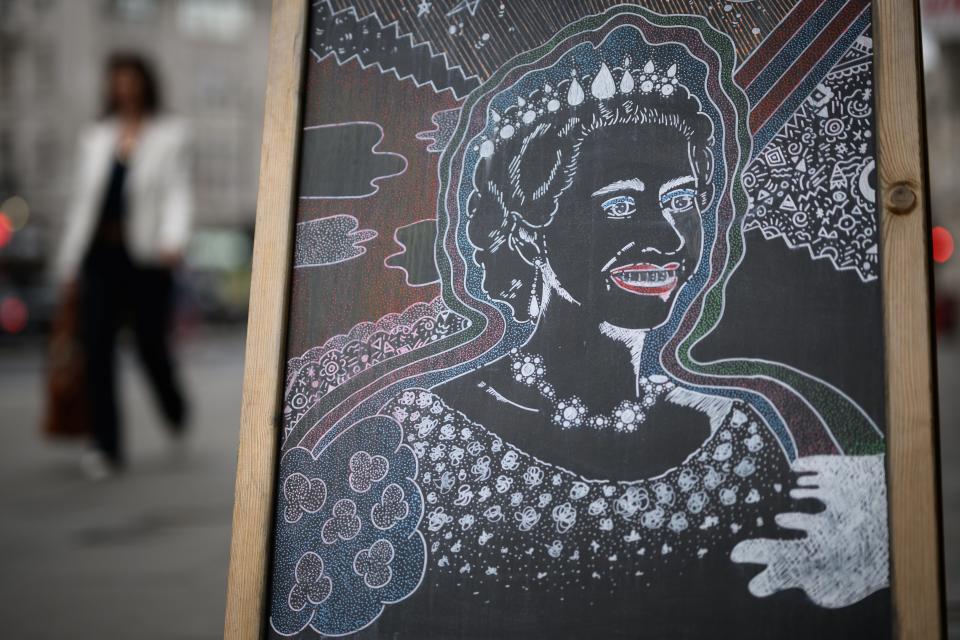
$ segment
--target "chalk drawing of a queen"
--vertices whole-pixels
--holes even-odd
[[[859,602],[889,584],[882,434],[861,409],[835,387],[789,367],[761,360],[700,362],[693,347],[718,324],[724,310],[724,287],[745,252],[741,227],[748,201],[739,180],[750,153],[747,100],[732,79],[734,57],[730,41],[697,17],[664,17],[634,7],[620,7],[571,25],[550,42],[509,62],[468,98],[442,162],[437,257],[447,306],[470,322],[461,346],[385,398],[376,420],[391,424],[390,445],[370,452],[373,427],[360,423],[332,439],[339,459],[351,461],[350,476],[395,487],[375,494],[370,507],[361,508],[346,486],[326,491],[331,511],[315,554],[319,559],[369,513],[374,537],[363,540],[344,575],[359,576],[354,594],[400,580],[404,586],[359,615],[326,588],[313,599],[302,584],[311,577],[298,569],[306,555],[305,537],[287,533],[280,514],[275,579],[290,595],[287,602],[274,601],[272,624],[279,633],[294,633],[309,623],[320,632],[347,633],[415,606],[429,614],[433,597],[474,599],[497,611],[544,606],[562,620],[565,610],[615,616],[648,600],[682,617],[686,605],[657,593],[700,594],[698,585],[731,575],[730,588],[757,602],[790,589],[818,607],[836,609]],[[308,467],[328,452],[293,449],[284,468]],[[405,471],[389,482],[387,466]],[[306,474],[299,494],[311,491]]]

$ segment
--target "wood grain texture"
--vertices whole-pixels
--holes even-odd
[[[276,460],[281,426],[280,403],[282,389],[289,285],[291,263],[301,91],[307,14],[307,0],[273,0],[259,191],[258,195],[237,472],[224,637],[230,640],[250,640],[260,637],[265,624]]]
[[[940,536],[936,420],[934,401],[933,347],[931,339],[929,272],[929,222],[922,101],[922,79],[919,52],[918,7],[908,0],[874,0],[874,30],[876,57],[878,160],[881,203],[881,247],[887,381],[888,481],[891,516],[892,589],[896,638],[926,640],[944,636]],[[915,199],[904,198],[904,188],[911,191]]]

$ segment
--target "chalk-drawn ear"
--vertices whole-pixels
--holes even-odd
[[[701,186],[699,200],[700,209],[704,210],[709,207],[713,200],[714,194],[713,176],[714,166],[714,160],[712,151],[710,146],[704,146],[696,153],[693,161],[698,181]]]
[[[538,265],[542,259],[541,235],[535,231],[528,228],[520,219],[519,215],[515,212],[510,212],[514,222],[509,239],[510,248],[514,251],[529,265],[534,266]]]

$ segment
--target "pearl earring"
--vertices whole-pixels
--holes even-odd
[[[540,290],[540,282],[542,275],[542,262],[539,258],[534,261],[535,272],[533,284],[532,284],[528,310],[530,317],[535,318],[539,316],[541,310],[539,288]]]

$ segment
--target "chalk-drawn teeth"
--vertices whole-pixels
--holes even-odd
[[[624,281],[634,283],[661,283],[676,277],[676,272],[673,270],[659,270],[655,271],[633,272],[625,272],[616,276]]]
[[[662,266],[644,263],[625,265],[611,270],[610,278],[617,287],[633,294],[663,296],[668,295],[678,284],[679,263],[672,262]]]

